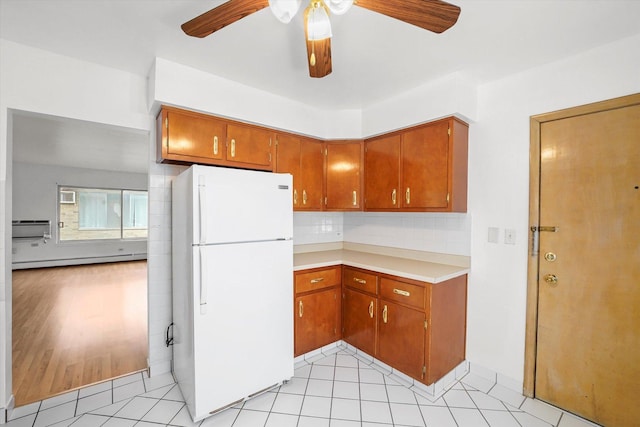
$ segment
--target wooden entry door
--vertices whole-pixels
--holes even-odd
[[[640,100],[637,96],[633,105],[604,104],[601,110],[587,112],[579,107],[574,114],[539,123],[540,150],[539,203],[538,242],[532,241],[532,250],[538,249],[537,316],[537,346],[535,356],[535,397],[603,425],[610,426],[637,426],[640,419],[640,407],[637,403],[640,377]]]

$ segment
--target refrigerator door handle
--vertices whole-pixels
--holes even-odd
[[[201,244],[205,243],[206,237],[206,221],[207,223],[206,215],[207,211],[206,200],[206,179],[204,175],[200,175],[198,179],[199,208],[199,243]]]
[[[200,265],[200,282],[199,286],[200,290],[200,314],[202,315],[206,314],[207,308],[207,285],[205,280],[207,276],[207,267],[206,263],[204,259],[203,252],[202,250],[199,251]]]

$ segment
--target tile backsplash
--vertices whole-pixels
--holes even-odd
[[[471,219],[469,214],[447,213],[413,213],[325,212],[295,212],[294,217],[294,245],[336,242],[342,241],[423,251],[470,256]]]
[[[293,217],[294,239],[294,245],[311,244],[337,242],[343,242],[343,218],[344,216],[342,212],[295,212]]]

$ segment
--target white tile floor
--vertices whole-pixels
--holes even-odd
[[[396,426],[439,427],[590,427],[594,425],[539,401],[526,398],[502,386],[490,384],[483,378],[468,374],[434,402],[414,392],[375,369],[373,365],[344,349],[336,348],[334,354],[323,355],[312,363],[302,362],[295,371],[295,376],[289,383],[196,424],[192,423],[180,391],[170,374],[150,378],[140,373],[103,383],[15,409],[6,427],[39,427],[48,426],[67,427],[128,427],[189,426],[214,427],[375,427]]]

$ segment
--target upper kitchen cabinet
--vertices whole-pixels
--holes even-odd
[[[376,209],[398,209],[403,201],[398,198],[398,194],[402,191],[400,185],[400,158],[401,136],[398,134],[390,136],[385,136],[365,141],[365,210]]]
[[[321,141],[290,134],[279,133],[276,138],[276,173],[291,173],[293,177],[293,204],[294,210],[307,210],[318,211],[322,210],[323,182],[323,145]]]
[[[158,156],[160,161],[167,162],[195,163],[236,167],[240,168],[273,171],[274,143],[275,134],[272,130],[219,118],[212,116],[170,107],[163,107],[157,118]]]
[[[365,210],[376,211],[400,210],[406,211],[453,212],[466,212],[467,201],[468,124],[452,117],[365,141],[365,165],[366,177]]]
[[[273,170],[272,162],[273,160],[273,151],[275,139],[275,133],[271,130],[255,126],[233,123],[227,124],[227,136],[226,157],[228,162],[240,163],[244,165],[248,168],[268,170]]]
[[[362,210],[362,194],[363,142],[359,140],[355,141],[331,141],[325,143],[326,164],[325,177],[326,186],[325,203],[325,210],[347,211],[352,210]]]
[[[157,134],[160,139],[159,148],[160,160],[169,160],[195,163],[216,164],[225,158],[226,130],[226,122],[209,116],[180,110],[163,108],[157,119]]]

